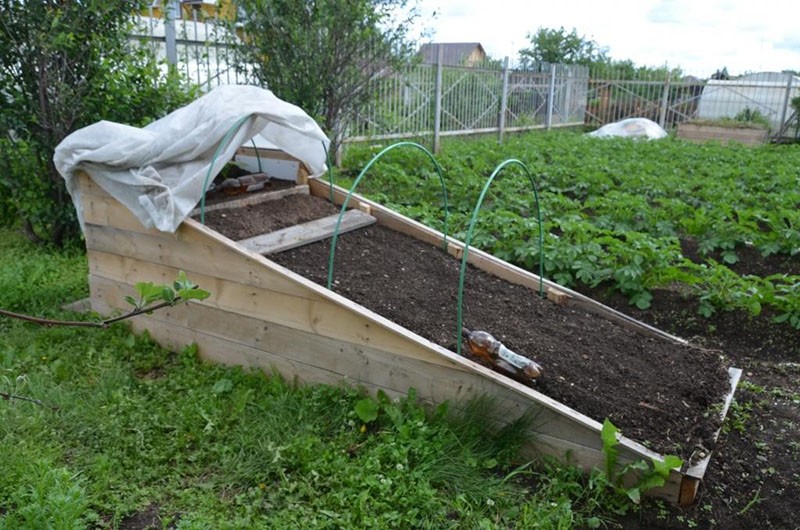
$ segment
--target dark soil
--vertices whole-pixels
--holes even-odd
[[[768,314],[754,320],[738,312],[722,313],[704,319],[697,314],[697,303],[671,290],[655,291],[652,309],[642,312],[630,307],[625,299],[601,288],[585,292],[603,303],[692,342],[697,346],[683,347],[635,334],[592,314],[554,304],[521,287],[515,286],[470,267],[465,281],[464,326],[489,331],[510,348],[543,364],[546,375],[536,389],[595,419],[609,418],[629,437],[660,452],[678,454],[688,460],[698,449],[715,449],[695,506],[688,509],[663,508],[648,501],[641,511],[618,522],[625,528],[757,528],[800,529],[796,516],[800,488],[800,332],[770,323]],[[335,291],[427,338],[455,351],[457,286],[459,262],[435,248],[379,226],[340,236],[336,250]],[[236,240],[333,213],[339,210],[323,200],[299,196],[234,211],[207,213],[207,225]],[[326,281],[329,242],[321,242],[269,257],[323,285]],[[741,367],[746,373],[720,438],[715,442],[712,435],[718,426],[711,411],[727,390],[727,366]],[[793,265],[780,257],[782,270]]]

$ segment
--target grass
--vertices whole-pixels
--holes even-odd
[[[407,399],[370,398],[367,409],[377,413],[362,421],[365,396],[355,388],[327,386],[299,386],[273,375],[203,363],[192,346],[177,353],[166,351],[145,336],[134,336],[123,323],[104,329],[43,327],[3,317],[0,321],[0,391],[40,400],[44,405],[13,399],[0,401],[0,529],[117,528],[135,515],[156,514],[154,525],[181,529],[272,528],[594,528],[604,523],[613,512],[624,512],[632,506],[598,473],[590,475],[546,461],[524,462],[517,455],[524,421],[497,432],[487,427],[494,404],[479,399],[456,409],[445,404],[432,411],[419,405],[412,392]],[[33,246],[13,230],[0,228],[0,307],[52,318],[82,318],[59,307],[87,295],[85,255],[78,251],[60,253]]]

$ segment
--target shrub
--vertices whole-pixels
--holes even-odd
[[[134,15],[143,3],[139,0],[89,0],[82,2],[0,0],[0,97],[0,221],[4,224],[21,224],[31,239],[53,243],[59,246],[77,238],[78,227],[72,205],[63,182],[52,161],[53,152],[58,143],[74,130],[102,119],[142,125],[188,100],[190,96],[175,75],[163,75],[151,55],[132,44],[128,37]]]

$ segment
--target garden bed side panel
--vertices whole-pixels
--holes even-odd
[[[679,123],[677,130],[677,136],[678,138],[697,143],[702,143],[710,141],[727,142],[736,142],[748,145],[757,145],[764,144],[767,140],[769,131],[763,128],[743,127],[728,127],[713,125],[685,123]]]
[[[599,423],[550,398],[441,347],[352,302],[252,252],[189,218],[172,234],[144,228],[130,212],[85,176],[78,181],[83,201],[92,309],[105,314],[122,307],[125,295],[134,295],[134,285],[142,280],[169,284],[181,269],[212,295],[205,301],[176,307],[135,318],[131,324],[135,331],[147,330],[155,340],[174,350],[196,343],[200,356],[211,361],[277,371],[286,379],[333,384],[344,382],[365,387],[372,393],[382,390],[391,396],[405,395],[412,386],[426,402],[459,401],[486,393],[496,399],[499,409],[498,422],[506,423],[531,410],[536,415],[527,450],[553,455],[583,467],[601,466],[604,461]],[[619,445],[621,464],[661,456],[622,436]],[[679,503],[683,475],[674,471],[667,485],[655,493],[671,502]]]

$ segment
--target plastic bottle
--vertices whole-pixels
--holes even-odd
[[[470,351],[475,355],[484,359],[499,368],[523,376],[528,379],[534,381],[541,377],[543,370],[541,366],[534,361],[512,351],[507,348],[490,334],[484,331],[473,331],[463,328],[463,333]]]

